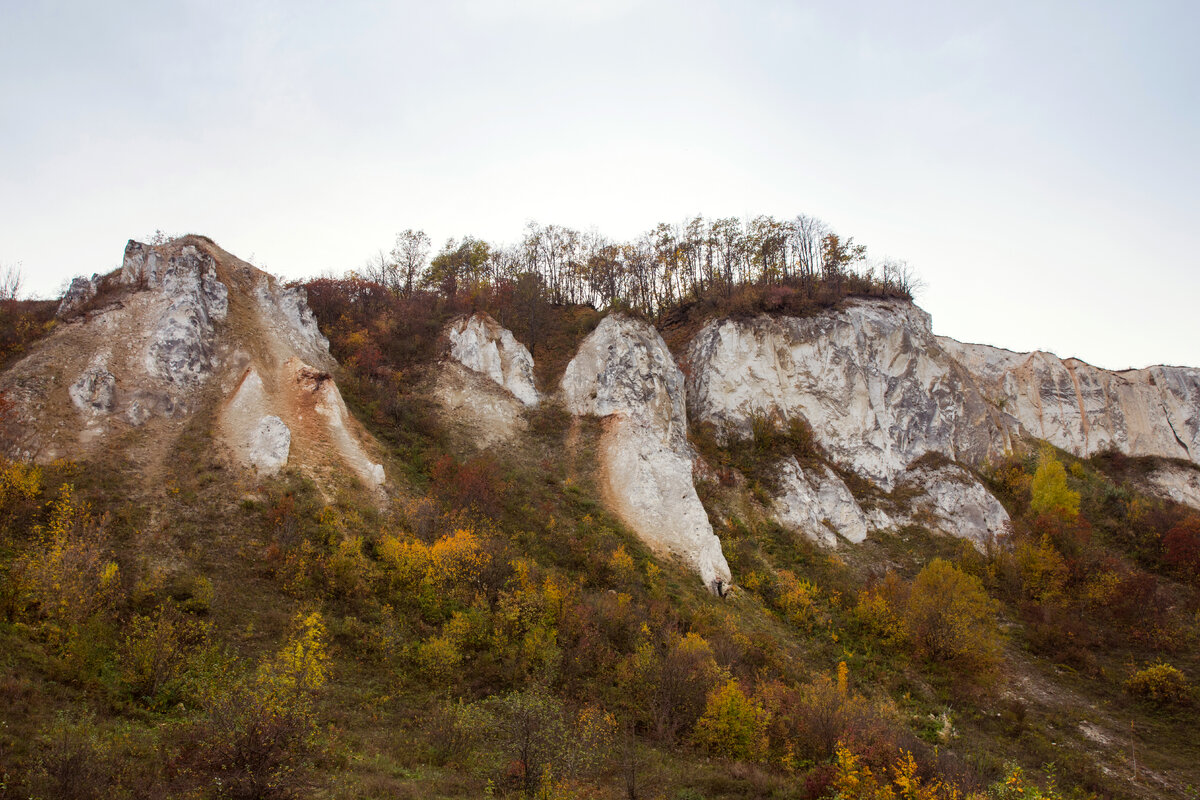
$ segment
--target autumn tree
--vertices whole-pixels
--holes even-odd
[[[1065,469],[1055,456],[1053,451],[1048,445],[1040,451],[1038,467],[1031,481],[1031,511],[1036,515],[1048,515],[1064,519],[1074,519],[1079,515],[1080,495],[1069,488]]]
[[[759,703],[746,696],[735,679],[730,678],[709,693],[704,712],[696,724],[694,738],[699,745],[714,755],[727,758],[754,761],[761,761],[766,757],[768,742],[767,731],[770,715]]]
[[[912,585],[905,614],[905,622],[911,639],[921,654],[934,661],[959,663],[981,669],[992,667],[999,657],[1001,636],[996,619],[998,604],[988,596],[980,580],[942,559],[934,559],[918,574]]]

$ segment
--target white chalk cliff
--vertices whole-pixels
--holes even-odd
[[[462,317],[451,322],[445,332],[450,344],[448,356],[439,366],[433,392],[447,418],[447,427],[458,438],[476,448],[485,448],[507,441],[528,428],[525,411],[538,405],[541,399],[535,387],[532,358],[527,348],[515,339],[511,332],[485,313],[480,312],[468,317]]]
[[[971,374],[985,396],[1029,433],[1083,458],[1112,448],[1128,455],[1178,458],[1200,463],[1200,369],[1158,366],[1135,370],[1115,371],[1100,369],[1073,358],[1063,359],[1045,352],[1017,353],[986,345],[964,344],[945,337],[937,337],[942,347]]]
[[[866,539],[870,529],[874,527],[841,478],[827,466],[805,469],[793,458],[787,458],[778,467],[781,493],[775,498],[773,511],[777,520],[822,544],[837,547],[838,536],[852,543],[859,543]]]
[[[1011,439],[998,411],[983,398],[971,379],[932,334],[929,316],[911,304],[882,301],[853,301],[841,309],[805,319],[762,316],[747,320],[713,320],[688,345],[688,408],[694,418],[729,428],[734,435],[747,433],[755,416],[785,421],[799,416],[809,422],[818,441],[836,462],[890,490],[912,462],[931,451],[973,464],[1006,450]]]
[[[732,582],[729,567],[693,484],[693,454],[688,443],[683,376],[658,332],[650,325],[620,314],[607,316],[584,341],[562,377],[562,393],[570,413],[605,418],[605,431],[600,449],[602,491],[615,512],[656,552],[673,554],[697,571],[707,587],[719,593]]]
[[[698,420],[716,424],[727,435],[746,436],[756,416],[783,422],[798,416],[806,420],[829,457],[889,491],[900,484],[920,485],[925,497],[916,504],[936,526],[979,543],[1002,533],[1008,520],[1001,505],[970,475],[912,467],[927,452],[979,467],[1026,437],[1042,439],[1082,457],[1113,448],[1128,455],[1165,457],[1200,463],[1200,369],[1161,367],[1115,372],[1045,353],[1022,354],[933,335],[928,314],[907,302],[858,300],[808,318],[768,317],[712,320],[695,336],[687,351],[689,412]],[[813,536],[813,518],[831,519],[811,475],[798,480],[792,465],[781,466],[784,492],[775,502],[780,518]],[[1177,463],[1164,463],[1149,478],[1149,486],[1165,497],[1200,506],[1200,471]]]
[[[487,377],[506,390],[527,406],[537,406],[539,399],[533,375],[533,360],[528,349],[514,338],[513,334],[485,313],[477,313],[453,322],[447,329],[451,357],[464,366]]]

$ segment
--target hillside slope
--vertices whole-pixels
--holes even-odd
[[[1186,486],[1195,464],[1156,448],[1167,425],[1184,431],[1194,403],[1183,389],[1156,418],[1146,397],[1165,379],[1153,370],[1134,380],[1140,405],[1089,401],[1054,450],[1011,404],[1062,399],[1062,385],[972,367],[970,348],[932,336],[928,316],[907,302],[849,297],[767,317],[707,310],[689,329],[523,296],[511,285],[401,292],[350,277],[288,288],[198,236],[156,246],[129,244],[121,271],[74,284],[58,324],[0,376],[1,412],[18,416],[0,471],[0,797],[302,797],[879,798],[889,790],[923,798],[1185,797],[1200,781],[1195,682],[1200,670],[1200,515],[1148,487],[1168,470]],[[1096,429],[1113,430],[1117,405],[1139,436],[1109,436],[1116,449],[1095,453]],[[998,400],[1007,385],[1027,400]],[[1100,394],[1120,381],[1098,376]]]

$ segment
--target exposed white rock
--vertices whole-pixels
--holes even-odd
[[[732,429],[737,434],[747,434],[756,415],[781,421],[800,416],[809,422],[818,441],[836,461],[890,490],[908,465],[930,451],[975,464],[1006,450],[1010,443],[1007,421],[979,394],[970,378],[943,349],[931,332],[929,316],[911,304],[893,301],[852,301],[841,309],[810,318],[770,317],[765,315],[749,320],[715,320],[704,327],[688,347],[688,405],[693,417]]]
[[[141,243],[131,239],[127,244],[122,263],[120,280],[124,285],[141,286],[147,288],[157,285],[159,268],[161,261],[159,250],[154,246]]]
[[[284,286],[269,275],[261,274],[254,291],[254,296],[260,310],[260,316],[276,335],[280,336],[302,360],[324,369],[331,369],[334,362],[329,350],[328,340],[321,334],[316,319],[307,303],[307,295],[302,286]]]
[[[250,444],[248,456],[249,462],[262,472],[268,474],[276,472],[287,464],[291,441],[291,433],[289,428],[279,417],[271,415],[263,417],[256,429]]]
[[[947,464],[935,467],[922,465],[915,468],[903,479],[903,483],[917,486],[924,492],[913,501],[913,518],[945,533],[970,540],[978,549],[983,550],[988,542],[1008,535],[1011,520],[1003,505],[971,474],[957,465]]]
[[[730,570],[692,482],[693,455],[686,439],[687,422],[683,399],[683,377],[659,334],[648,324],[617,313],[607,316],[585,340],[564,373],[561,386],[569,412],[608,418],[601,448],[602,473],[600,480],[607,500],[621,518],[656,551],[676,555],[698,572],[705,585],[719,593],[731,582]]]
[[[795,458],[787,458],[778,465],[780,493],[773,501],[775,517],[781,524],[794,529],[824,545],[836,547],[839,535],[852,543],[864,541],[872,525],[844,482],[837,474],[823,464],[818,470],[804,470]]]
[[[190,245],[182,248],[180,254],[169,258],[164,266],[155,257],[153,278],[147,278],[150,288],[156,288],[169,300],[169,306],[159,319],[146,353],[146,366],[149,372],[177,386],[194,386],[205,381],[215,369],[215,323],[224,320],[228,310],[227,287],[216,276],[214,258]]]
[[[99,281],[99,275],[93,274],[91,278],[80,276],[73,279],[63,297],[56,312],[56,317],[63,317],[75,310],[95,297],[98,291]]]
[[[509,391],[526,406],[535,406],[540,402],[533,375],[533,360],[528,349],[514,338],[513,334],[485,313],[477,313],[469,317],[463,317],[451,323],[447,330],[451,357],[465,366],[486,376]]]
[[[100,353],[94,358],[87,368],[68,389],[69,396],[79,410],[89,414],[110,414],[115,406],[116,380],[107,367],[107,353]]]
[[[486,448],[508,440],[528,427],[522,410],[526,407],[511,393],[482,374],[470,369],[455,361],[448,361],[441,366],[434,388],[434,394],[453,423],[449,427],[477,448]]]
[[[1195,466],[1166,462],[1159,466],[1147,476],[1146,481],[1151,492],[1164,498],[1200,509],[1200,470]]]
[[[1062,359],[1046,352],[1018,353],[984,345],[965,344],[939,336],[939,343],[973,375],[987,397],[1006,413],[1013,416],[1028,433],[1084,458],[1110,448],[1134,456],[1161,456],[1200,461],[1200,369],[1161,366],[1115,372],[1097,368],[1076,359]]]
[[[373,487],[382,485],[386,478],[383,466],[371,460],[363,447],[359,436],[350,430],[354,423],[336,384],[329,375],[293,357],[285,365],[285,369],[291,372],[295,386],[300,394],[299,404],[301,417],[309,407],[322,419],[328,440],[332,442],[343,462],[352,468],[367,485]]]
[[[618,313],[607,316],[585,340],[565,371],[562,380],[562,388],[568,409],[575,414],[587,414],[599,417],[617,414],[661,433],[662,439],[673,446],[686,445],[687,420],[684,399],[683,376],[658,332],[646,323]]]

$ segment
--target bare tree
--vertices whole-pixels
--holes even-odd
[[[8,265],[0,268],[0,301],[15,301],[19,298],[23,281],[23,276],[19,262],[17,265]]]
[[[389,288],[399,289],[406,297],[411,295],[414,288],[425,271],[431,245],[431,238],[422,230],[414,230],[410,228],[397,235],[396,244],[391,253],[391,262],[395,268],[398,286]]]

